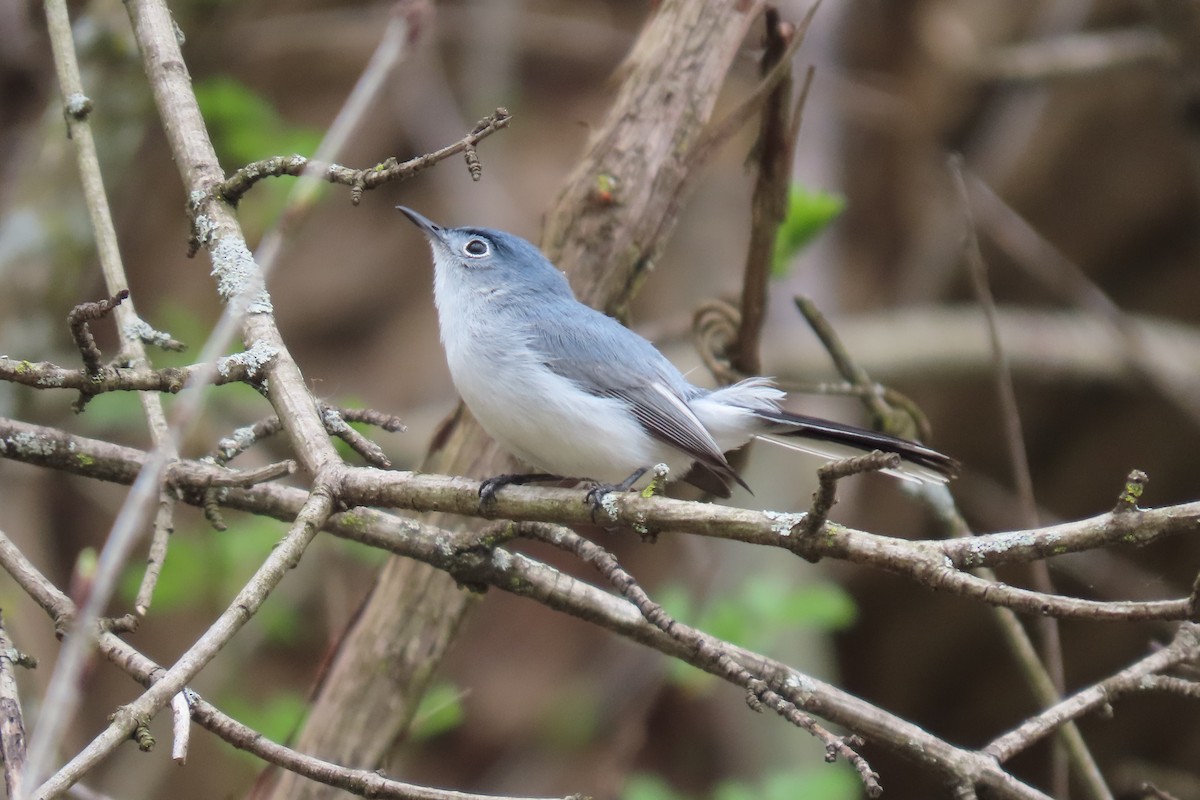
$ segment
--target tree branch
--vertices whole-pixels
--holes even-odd
[[[1194,532],[1200,523],[1200,502],[1134,512],[1108,513],[1084,520],[1037,529],[981,535],[965,539],[903,540],[827,523],[812,535],[799,535],[806,515],[734,508],[631,493],[613,493],[606,505],[611,523],[642,532],[683,532],[781,548],[807,559],[834,558],[904,576],[931,589],[951,592],[1026,613],[1106,621],[1187,620],[1192,606],[1189,598],[1143,602],[1085,600],[1035,592],[977,578],[960,570],[1032,560],[1119,544],[1147,545],[1173,535]],[[0,456],[109,481],[132,483],[150,456],[142,451],[72,435],[52,429],[0,418]],[[358,468],[345,470],[340,477],[338,498],[347,505],[384,506],[424,512],[439,511],[474,517],[480,515],[478,482],[456,477]],[[590,524],[591,510],[577,490],[509,486],[485,512],[516,521]],[[187,502],[199,505],[214,476],[228,473],[213,465],[184,460],[172,465],[168,476]],[[423,561],[431,556],[418,549],[404,554]],[[237,490],[230,489],[222,502],[236,505]],[[445,560],[427,562],[445,569]]]

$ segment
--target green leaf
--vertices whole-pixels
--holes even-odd
[[[714,800],[761,800],[757,790],[743,782],[739,781],[727,781],[720,784],[715,788],[712,796]]]
[[[767,621],[791,628],[802,627],[824,630],[840,630],[854,623],[856,609],[853,600],[839,585],[828,583],[808,585],[792,588],[780,577],[770,577],[749,582],[744,588],[743,603],[746,612]]]
[[[794,800],[798,798],[819,798],[823,800],[855,800],[861,797],[861,784],[852,770],[843,765],[804,768],[771,774],[767,776],[763,783],[763,790],[757,795],[765,800]]]
[[[110,434],[114,431],[144,431],[146,425],[144,412],[136,393],[114,391],[96,395],[88,402],[79,420],[84,431],[93,433],[106,432]]]
[[[213,549],[208,543],[194,536],[177,533],[171,536],[167,557],[162,567],[153,597],[153,609],[155,613],[175,611],[188,606],[194,607],[206,605],[212,596],[211,585],[216,578],[210,568],[210,559]],[[138,562],[127,567],[122,576],[120,584],[120,594],[127,605],[133,605],[145,570],[145,563]]]
[[[628,778],[621,794],[622,800],[682,800],[686,797],[672,789],[666,781],[659,776],[647,773],[637,773]]]
[[[852,769],[841,765],[829,766],[823,765],[782,770],[766,774],[760,785],[742,781],[726,781],[717,786],[712,795],[713,800],[809,800],[856,800],[861,797],[861,785]]]
[[[819,233],[823,230],[844,210],[845,200],[842,196],[818,190],[812,190],[799,185],[794,185],[789,189],[788,208],[784,220],[777,232],[771,274],[776,277],[784,275],[792,258]]]
[[[691,603],[685,587],[672,585],[659,591],[659,602],[677,619],[690,624],[716,637],[753,650],[770,650],[772,643],[785,639],[787,632],[802,629],[829,631],[842,629],[854,623],[856,611],[853,599],[841,587],[831,583],[793,587],[783,576],[769,575],[751,577],[724,595],[712,600],[695,623],[688,620],[695,612],[684,613]],[[674,659],[669,666],[669,678],[677,685],[696,693],[710,688],[716,679],[700,670]]]
[[[222,697],[220,706],[233,718],[254,729],[273,742],[285,742],[295,732],[307,712],[307,701],[302,693],[292,690],[280,690],[251,698],[235,694]]]
[[[304,154],[313,152],[320,140],[320,134],[316,130],[289,124],[278,113],[268,100],[234,78],[227,76],[216,76],[195,83],[195,93],[215,146],[222,162],[239,167],[249,162],[277,155]]]
[[[548,748],[563,751],[584,746],[596,737],[602,715],[601,704],[605,701],[596,692],[593,684],[583,681],[567,681],[554,688],[553,701],[548,705],[540,726],[539,734]]]
[[[233,78],[218,76],[198,83],[194,89],[220,160],[230,171],[239,169],[249,163],[271,157],[313,153],[320,142],[320,132],[288,123],[267,100]],[[272,179],[259,183],[239,204],[239,215],[248,238],[252,240],[283,211],[291,182]]]
[[[462,691],[457,687],[449,683],[439,683],[428,689],[424,694],[415,713],[409,738],[415,741],[424,741],[457,727],[463,722],[465,715],[461,702]]]

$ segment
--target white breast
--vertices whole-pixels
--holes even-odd
[[[667,462],[676,478],[683,475],[691,459],[653,439],[641,426],[620,399],[592,396],[545,366],[541,355],[531,350],[521,330],[522,321],[509,314],[479,312],[502,297],[497,292],[478,292],[461,282],[439,280],[435,281],[442,340],[453,382],[475,418],[500,445],[533,468],[563,477],[590,478],[609,483],[619,483],[637,469]],[[448,316],[455,324],[445,324]]]

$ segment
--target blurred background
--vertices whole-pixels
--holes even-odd
[[[787,380],[838,380],[791,298],[812,296],[872,376],[909,395],[932,420],[932,444],[965,464],[953,493],[977,532],[1022,527],[984,327],[965,266],[963,204],[946,164],[950,152],[963,152],[968,188],[1012,365],[1041,523],[1109,511],[1130,469],[1149,473],[1146,506],[1196,500],[1200,486],[1200,272],[1200,10],[1187,1],[825,0],[796,62],[817,67],[795,159],[796,198],[829,224],[780,265],[763,346],[766,372]],[[438,345],[428,248],[392,206],[402,202],[447,225],[484,224],[539,239],[543,217],[613,97],[616,70],[654,3],[622,0],[477,0],[440,3],[341,159],[353,168],[421,154],[457,140],[498,105],[514,113],[512,126],[480,144],[484,178],[475,184],[457,158],[351,205],[345,188],[327,188],[316,211],[291,237],[269,281],[283,334],[315,392],[327,401],[399,414],[408,432],[373,434],[401,469],[418,464],[436,427],[457,403]],[[406,743],[385,768],[392,776],[464,790],[539,795],[581,792],[598,797],[859,797],[854,776],[823,764],[817,743],[772,715],[748,713],[740,692],[530,602],[492,591],[470,619]],[[623,533],[599,534],[653,594],[686,620],[832,681],[957,744],[979,747],[1036,708],[988,609],[852,566],[807,563],[744,546],[671,535],[650,546]],[[72,305],[104,296],[39,4],[0,0],[0,350],[10,356],[77,365],[64,320]],[[367,63],[391,12],[387,3],[190,0],[172,4],[209,127],[227,172],[259,157],[312,151]],[[123,4],[98,0],[71,5],[84,79],[134,299],[147,321],[198,348],[220,312],[204,255],[188,260],[185,198],[154,112]],[[381,554],[325,537],[194,688],[232,715],[282,742],[296,729],[322,662],[367,590]],[[738,295],[749,232],[751,123],[702,174],[628,321],[700,377],[690,315],[705,300]],[[282,525],[231,513],[229,532],[213,532],[194,509],[183,508],[154,608],[131,642],[159,662],[171,662],[211,621],[282,533]],[[0,461],[0,527],[59,585],[81,591],[125,490]],[[1120,798],[1150,779],[1180,798],[1200,798],[1200,732],[1195,709],[1161,696],[1122,700],[1113,719],[1087,718],[1082,729]],[[261,765],[201,733],[186,767],[124,747],[87,784],[114,797],[235,797],[249,792]],[[1115,550],[1056,559],[1050,569],[1060,591],[1097,599],[1183,597],[1196,574],[1200,544],[1180,538],[1147,551]],[[70,396],[1,385],[0,414],[136,446],[149,441],[136,397],[101,395],[76,417]],[[1067,687],[1082,687],[1139,658],[1171,631],[1150,625],[1064,623]],[[872,475],[844,483],[834,520],[881,534],[923,538],[943,533],[897,482]],[[819,461],[757,448],[744,468],[754,492],[730,502],[789,511],[807,508]],[[30,725],[57,649],[48,620],[2,577],[0,603],[16,646],[42,659],[43,668],[20,676]],[[251,389],[216,388],[184,454],[204,455],[220,437],[271,412]],[[95,663],[65,755],[77,751],[138,688],[113,668]],[[905,762],[870,744],[865,751],[890,797],[941,797],[947,790]],[[239,208],[251,245],[274,222],[294,179],[259,183]],[[731,73],[718,118],[756,84],[761,25],[756,25]],[[794,396],[792,409],[866,424],[857,400]],[[1021,777],[1046,786],[1048,747],[1039,747],[1013,762]],[[112,613],[130,611],[140,572],[135,563]],[[286,456],[275,442],[234,462],[248,466]],[[115,352],[111,323],[93,326],[107,355]],[[784,18],[799,21],[808,4],[781,2]],[[188,355],[165,354],[155,364],[187,363]],[[554,554],[530,551],[589,579]]]

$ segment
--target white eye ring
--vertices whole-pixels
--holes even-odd
[[[482,258],[490,253],[490,248],[487,242],[480,238],[472,238],[465,243],[462,248],[463,253],[469,257],[474,258]]]

